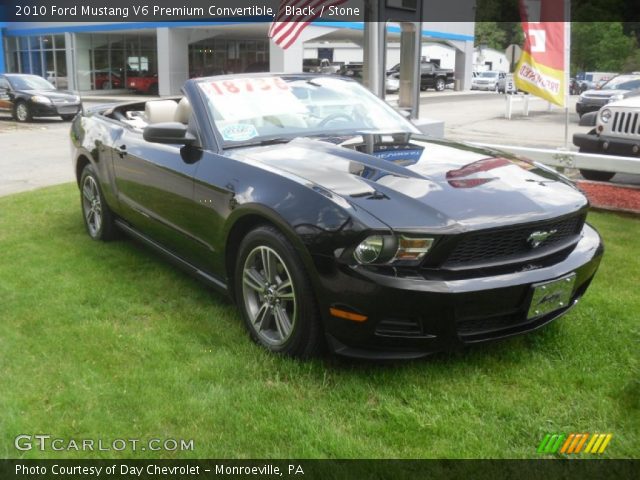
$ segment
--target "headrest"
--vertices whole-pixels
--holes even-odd
[[[188,124],[190,119],[192,110],[189,101],[186,97],[183,97],[178,104],[174,116],[173,121],[181,123]]]
[[[174,116],[177,109],[177,103],[172,100],[155,100],[146,102],[145,109],[145,116],[149,124],[168,122],[174,121]]]

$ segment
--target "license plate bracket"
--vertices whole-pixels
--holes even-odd
[[[534,319],[545,315],[559,309],[566,308],[570,304],[575,285],[576,277],[576,273],[572,273],[561,278],[532,285],[533,291],[527,317],[527,319]]]

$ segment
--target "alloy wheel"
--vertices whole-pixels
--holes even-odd
[[[277,347],[285,344],[291,336],[295,326],[297,311],[296,289],[293,283],[293,279],[285,263],[275,250],[265,245],[260,245],[251,250],[246,259],[243,268],[242,286],[244,305],[254,331],[264,343]]]
[[[22,122],[23,122],[27,121],[28,117],[28,108],[25,103],[20,103],[16,108],[16,115],[18,120]]]
[[[102,223],[102,206],[98,187],[95,179],[91,176],[87,176],[84,180],[82,188],[83,204],[83,211],[88,229],[91,237],[95,237],[99,234]]]

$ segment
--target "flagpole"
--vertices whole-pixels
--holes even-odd
[[[564,147],[566,151],[569,147],[569,109],[570,87],[570,59],[571,37],[571,14],[570,7],[571,3],[570,0],[564,0],[564,33],[565,39],[564,44],[565,48],[564,55],[564,62],[565,68],[564,77],[565,90],[564,94],[565,100],[564,99],[565,107],[565,128]]]

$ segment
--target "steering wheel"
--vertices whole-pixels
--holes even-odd
[[[333,113],[335,114],[331,114],[324,118],[319,122],[318,127],[323,127],[327,125],[329,123],[336,120],[343,120],[347,122],[353,123],[354,122],[353,118],[346,114],[342,113]]]

